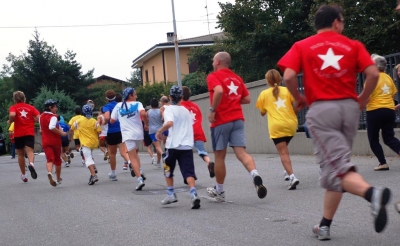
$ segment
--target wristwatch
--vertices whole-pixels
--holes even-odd
[[[215,109],[211,107],[209,108],[210,112],[213,112],[214,114],[215,110]]]

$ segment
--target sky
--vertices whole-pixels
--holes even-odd
[[[133,70],[131,66],[134,59],[156,44],[168,41],[166,32],[173,32],[172,0],[115,0],[111,1],[95,0],[72,0],[68,1],[40,0],[14,0],[1,2],[0,28],[0,66],[7,63],[6,58],[9,53],[18,56],[26,52],[36,27],[42,40],[55,47],[60,55],[64,55],[67,50],[71,50],[76,53],[76,61],[82,65],[81,71],[85,73],[94,68],[94,77],[105,75],[124,80],[130,78]],[[218,2],[235,2],[223,0],[174,0],[176,25],[177,29],[178,39],[185,39],[220,32],[216,27],[217,16],[220,10]],[[207,24],[207,8],[209,21]]]

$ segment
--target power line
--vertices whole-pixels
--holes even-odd
[[[104,24],[94,24],[74,25],[69,25],[49,26],[0,26],[0,29],[15,29],[34,28],[64,28],[85,27],[95,27],[114,26],[118,26],[139,25],[143,25],[162,24],[171,23],[171,21],[161,21],[159,22],[148,22],[128,23],[124,23]],[[202,19],[200,20],[191,20],[175,21],[178,22],[184,23],[187,22],[200,22],[211,21],[206,19]],[[211,19],[212,21],[216,21],[218,19]]]

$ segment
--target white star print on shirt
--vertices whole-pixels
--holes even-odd
[[[192,117],[193,123],[196,121],[196,115],[191,109],[190,112]]]
[[[285,103],[286,99],[283,99],[282,101],[282,99],[278,97],[278,100],[275,102],[273,103],[277,105],[277,109],[279,109],[281,107],[287,108],[286,107]]]
[[[328,67],[331,66],[337,70],[339,70],[341,69],[339,64],[338,61],[344,56],[342,55],[335,55],[333,52],[332,48],[329,48],[326,54],[327,55],[318,55],[318,57],[324,61],[321,67],[321,70],[323,70]]]
[[[27,118],[27,116],[28,112],[27,112],[23,109],[24,110],[20,111],[21,117],[23,117]]]
[[[238,85],[237,87],[233,82],[232,80],[231,83],[229,86],[227,86],[230,90],[228,95],[232,94],[233,93],[237,95],[238,95],[237,92]]]
[[[382,92],[382,94],[390,94],[390,86],[389,88],[386,84],[386,82],[382,88],[381,86]]]

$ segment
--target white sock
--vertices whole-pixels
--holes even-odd
[[[116,171],[115,170],[111,170],[112,175],[116,175]]]
[[[220,194],[224,191],[223,186],[223,184],[220,184],[216,183],[216,190],[218,194]]]
[[[255,169],[251,171],[250,170],[250,174],[252,178],[253,178],[258,175],[259,175],[257,170]]]
[[[34,167],[34,163],[30,162],[29,164]]]
[[[296,176],[292,173],[290,176],[290,179],[294,179],[295,177]]]
[[[24,174],[22,176],[23,179],[27,178],[27,176],[28,175]]]

